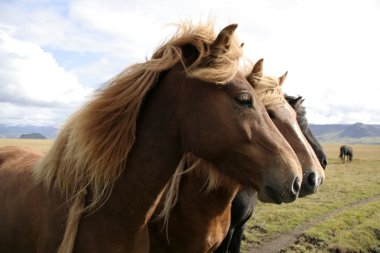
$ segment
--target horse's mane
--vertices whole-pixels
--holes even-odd
[[[115,181],[122,172],[135,141],[136,123],[143,99],[156,83],[159,77],[160,73],[173,67],[176,63],[181,63],[187,75],[210,82],[221,84],[230,82],[239,69],[239,60],[242,54],[242,48],[234,36],[229,49],[220,56],[216,57],[211,66],[202,61],[212,54],[210,46],[216,37],[212,21],[204,24],[194,25],[187,22],[178,25],[177,33],[155,51],[151,59],[143,63],[134,64],[112,79],[101,89],[96,92],[90,101],[78,111],[66,122],[49,152],[34,169],[34,177],[38,182],[42,182],[48,187],[54,187],[71,199],[88,189],[91,194],[87,208],[93,208],[110,194]],[[190,63],[185,54],[190,47],[195,52],[195,56]]]
[[[298,97],[287,95],[285,93],[285,98],[286,100],[292,107],[295,111],[297,116],[297,122],[302,130],[303,129],[309,128],[308,127],[309,124],[306,117],[306,109],[304,105],[303,106],[304,98],[303,100],[302,96],[296,96]]]
[[[263,76],[251,75],[251,74],[246,77],[249,82],[253,85],[256,93],[260,99],[260,100],[264,105],[267,108],[273,105],[280,104],[282,104],[286,102],[284,96],[284,94],[279,83],[279,79],[267,76]]]

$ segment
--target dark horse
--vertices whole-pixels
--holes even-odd
[[[167,185],[185,155],[189,153],[209,162],[222,175],[229,179],[256,189],[260,200],[266,202],[294,201],[298,196],[301,187],[302,169],[295,153],[274,125],[251,85],[240,70],[242,53],[242,47],[234,35],[237,25],[226,26],[217,36],[211,23],[200,25],[183,23],[175,35],[155,51],[151,59],[131,66],[114,78],[66,122],[47,155],[34,154],[27,159],[12,159],[12,149],[0,149],[0,253],[13,253],[127,252],[140,253],[149,251],[148,224]]]
[[[231,207],[231,221],[228,233],[219,248],[214,252],[221,253],[239,253],[244,230],[245,223],[249,220],[252,215],[257,202],[257,192],[251,188],[245,188],[239,191],[233,201]],[[327,161],[326,156],[322,147],[310,130],[308,124],[306,117],[306,112],[305,108],[302,104],[304,100],[301,96],[295,97],[285,95],[287,101],[296,112],[297,120],[302,132],[306,138],[316,155],[323,169],[325,169],[327,165]]]
[[[339,158],[341,159],[342,163],[345,163],[347,159],[347,161],[352,161],[353,155],[353,151],[352,147],[345,145],[344,145],[340,147],[340,153]]]

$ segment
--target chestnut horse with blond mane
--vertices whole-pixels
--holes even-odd
[[[223,240],[229,228],[231,211],[231,204],[239,188],[248,194],[256,191],[246,185],[239,185],[236,181],[230,180],[217,173],[217,169],[212,167],[212,165],[193,156],[189,156],[187,162],[187,171],[173,178],[170,188],[176,189],[176,195],[166,194],[165,202],[157,210],[157,218],[151,221],[150,228],[151,247],[157,249],[152,252],[212,252],[217,249]],[[302,165],[303,179],[300,194],[304,196],[315,193],[324,179],[324,172],[315,154],[298,125],[295,111],[287,102],[281,88],[287,73],[279,78],[263,76],[263,58],[254,65],[247,78],[277,127],[293,149]],[[280,197],[282,193],[272,192],[275,203],[290,202],[295,199]]]
[[[61,253],[78,252],[149,252],[148,223],[170,179],[183,164],[182,160],[190,153],[213,165],[217,172],[235,182],[253,187],[258,190],[258,198],[265,202],[276,202],[297,199],[302,178],[301,167],[295,153],[273,124],[253,89],[239,69],[242,47],[234,35],[237,25],[229,25],[216,35],[211,24],[193,25],[185,23],[181,25],[177,33],[154,53],[151,59],[143,63],[133,65],[114,78],[66,122],[49,152],[44,156],[34,157],[31,163],[18,165],[5,161],[0,168],[0,253],[57,252]]]

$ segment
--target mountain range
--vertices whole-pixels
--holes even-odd
[[[353,124],[328,124],[330,125],[311,124],[309,125],[310,129],[318,140],[323,143],[341,143],[352,144],[356,143],[371,144],[380,144],[380,125],[376,125],[359,123]]]
[[[310,128],[318,140],[322,143],[343,143],[348,144],[352,143],[375,144],[380,144],[380,125],[358,123],[353,124],[330,124],[326,125],[316,124],[310,124]],[[36,133],[44,136],[49,139],[54,139],[58,133],[58,128],[50,126],[40,126],[24,125],[12,126],[0,124],[0,138],[20,138],[22,135]]]
[[[58,128],[50,126],[44,126],[22,125],[8,125],[0,124],[0,138],[19,138],[23,135],[28,134],[39,134],[49,139],[54,139],[58,131]]]

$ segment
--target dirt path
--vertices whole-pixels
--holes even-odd
[[[331,218],[344,211],[349,210],[368,203],[375,200],[380,199],[380,193],[370,198],[365,199],[354,202],[346,206],[337,209],[329,213],[317,217],[308,222],[297,227],[292,231],[285,234],[282,234],[265,242],[258,247],[250,248],[248,250],[249,253],[276,253],[280,252],[280,250],[285,248],[293,244],[302,233],[318,224],[323,222]]]

